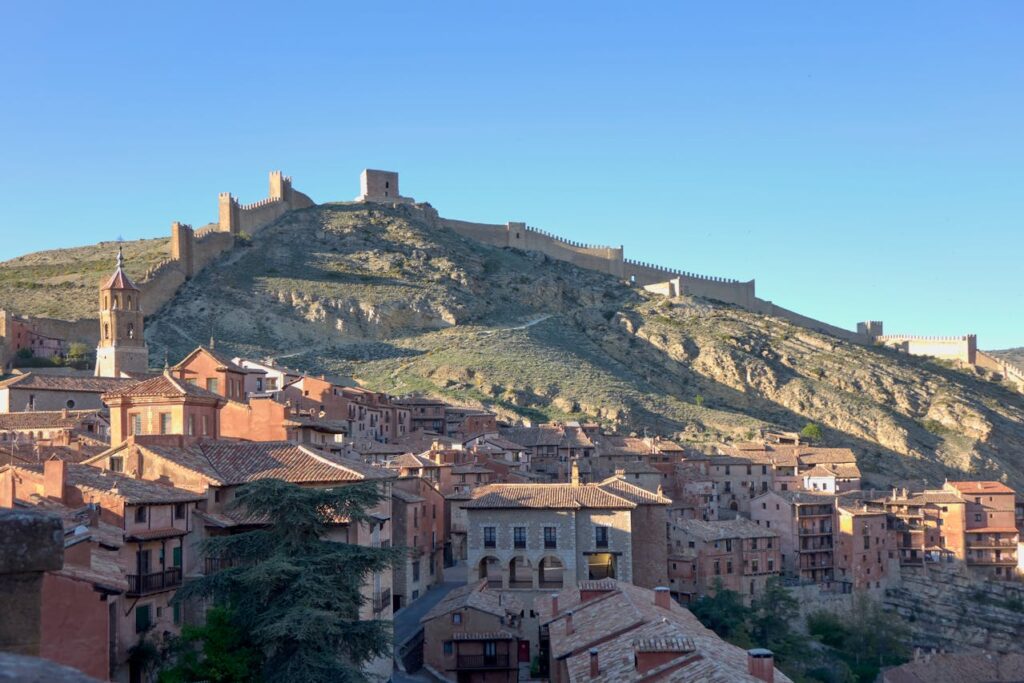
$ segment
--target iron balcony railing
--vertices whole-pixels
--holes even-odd
[[[373,611],[377,614],[384,612],[391,604],[392,598],[390,589],[386,589],[374,593],[372,603],[373,601]]]
[[[163,571],[141,574],[130,574],[126,577],[129,583],[128,596],[137,596],[164,591],[178,587],[182,582],[182,572],[180,567],[173,567]]]
[[[509,664],[510,658],[508,654],[496,654],[494,655],[458,655],[456,664],[458,669],[500,669],[509,668]]]

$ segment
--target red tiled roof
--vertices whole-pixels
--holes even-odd
[[[138,287],[134,283],[127,275],[119,265],[103,288],[109,290],[113,289],[128,290],[133,290],[138,291]]]
[[[27,372],[0,382],[0,388],[16,387],[20,389],[28,389],[40,391],[57,391],[95,393],[107,393],[138,382],[138,379],[110,378],[76,375],[52,375]]]
[[[1005,485],[1000,482],[992,481],[967,481],[963,482],[948,482],[948,484],[956,489],[963,494],[1013,494],[1014,490]]]
[[[598,484],[602,489],[617,496],[625,499],[637,505],[667,505],[671,503],[671,499],[659,494],[654,493],[625,481],[616,477],[611,477]]]
[[[595,484],[584,484],[578,485],[554,483],[550,484],[492,484],[478,488],[474,493],[472,500],[463,507],[470,508],[537,508],[568,509],[596,508],[613,509],[633,509],[636,504],[619,495],[610,492]]]
[[[89,490],[123,499],[127,504],[151,504],[185,502],[204,500],[204,496],[182,489],[153,482],[138,479],[83,464],[66,463],[66,485],[84,489],[87,499]],[[44,470],[44,464],[17,464],[10,467],[16,471],[41,480]]]
[[[224,397],[173,376],[168,370],[164,373],[140,382],[136,382],[122,388],[104,394],[104,399],[118,397],[186,397],[220,401],[225,401]]]
[[[96,417],[100,415],[99,410],[74,410],[70,411],[31,411],[0,414],[0,430],[41,429],[72,429],[79,426],[82,422],[91,417]]]

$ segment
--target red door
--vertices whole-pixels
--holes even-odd
[[[530,661],[530,644],[528,640],[521,640],[518,644],[518,661],[529,663]]]

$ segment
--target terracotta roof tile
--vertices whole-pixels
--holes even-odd
[[[134,478],[82,464],[66,463],[66,484],[83,489],[87,499],[89,490],[121,498],[129,504],[152,504],[199,501],[206,497],[183,489]],[[12,468],[18,472],[42,479],[44,465],[38,464],[16,465]]]
[[[114,378],[109,378],[75,375],[53,375],[28,372],[0,381],[0,389],[15,386],[19,389],[28,389],[40,391],[68,391],[88,393],[107,393],[137,383],[138,379]]]
[[[564,509],[598,508],[613,509],[631,509],[637,505],[623,497],[607,491],[595,484],[583,484],[579,485],[552,483],[550,484],[491,484],[476,489],[472,500],[463,507],[470,508],[541,508]]]
[[[504,617],[508,614],[517,614],[523,610],[523,605],[519,600],[506,592],[487,590],[486,581],[478,582],[457,588],[448,593],[444,598],[420,619],[421,624],[454,611],[470,608],[491,614],[497,617]]]
[[[1012,494],[1015,492],[1006,485],[996,481],[964,481],[960,482],[949,482],[947,483],[961,493],[974,495],[979,494]]]
[[[227,399],[221,396],[174,376],[169,372],[165,371],[164,373],[140,382],[136,382],[105,394],[103,399],[118,397],[147,397],[151,396],[168,397],[187,397],[212,400],[223,402]]]
[[[101,413],[97,410],[73,410],[69,411],[35,411],[8,413],[0,414],[0,430],[39,429],[72,429],[78,426],[90,418],[97,418]]]
[[[616,477],[611,477],[601,482],[599,485],[604,491],[625,499],[637,505],[667,505],[673,502],[669,498],[649,491]]]

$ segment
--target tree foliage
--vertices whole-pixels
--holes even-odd
[[[160,672],[159,683],[184,683],[190,681],[208,681],[212,683],[242,683],[259,680],[260,658],[258,652],[237,626],[232,613],[225,608],[215,607],[207,612],[205,625],[199,626],[187,626],[183,628],[181,637],[172,646],[172,654],[176,660],[175,665]]]
[[[689,609],[703,624],[721,637],[737,644],[746,640],[747,632],[747,621],[750,611],[744,604],[741,596],[737,592],[723,588],[722,579],[716,579],[711,591],[690,604]]]
[[[820,442],[823,438],[823,431],[820,425],[813,422],[808,422],[803,428],[800,433],[800,436],[812,442]]]
[[[231,506],[249,518],[268,522],[263,528],[229,536],[209,538],[204,544],[204,553],[232,566],[185,585],[174,599],[208,598],[231,612],[231,622],[258,653],[264,681],[366,681],[363,666],[376,657],[390,654],[391,622],[359,619],[359,609],[364,600],[360,590],[371,574],[387,570],[400,555],[397,549],[371,547],[327,540],[329,532],[345,521],[352,530],[359,524],[377,524],[367,512],[383,497],[375,484],[365,483],[326,489],[304,488],[281,480],[260,480],[239,488]]]

